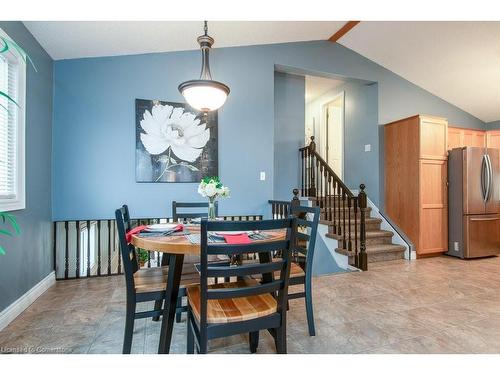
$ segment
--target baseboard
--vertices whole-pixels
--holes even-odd
[[[55,284],[55,271],[53,271],[23,295],[2,311],[0,313],[0,331],[2,330],[9,324],[27,308],[42,294],[50,287]]]

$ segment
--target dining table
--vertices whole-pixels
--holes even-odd
[[[165,297],[165,307],[163,311],[159,345],[158,350],[158,354],[168,354],[170,350],[175,315],[184,259],[184,255],[195,255],[200,256],[201,251],[200,238],[201,225],[197,224],[188,224],[183,226],[183,231],[176,233],[171,233],[167,235],[142,235],[141,233],[133,234],[130,242],[137,248],[149,251],[161,252],[166,259],[162,259],[162,265],[168,265],[168,270]],[[251,241],[257,243],[283,240],[286,236],[286,231],[262,231],[259,239],[254,239],[250,236]],[[259,255],[259,261],[263,263],[271,261],[271,254],[267,252],[261,252]],[[268,282],[272,281],[272,275],[263,275],[262,282]]]

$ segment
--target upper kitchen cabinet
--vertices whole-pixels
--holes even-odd
[[[461,128],[449,126],[448,129],[448,150],[459,147],[486,147],[487,141],[487,136],[485,131],[473,129]]]
[[[429,116],[418,115],[388,124],[384,126],[385,211],[394,222],[407,234],[414,244],[419,257],[441,254],[447,250],[447,165],[448,127],[446,119]]]
[[[490,148],[495,148],[500,149],[500,130],[489,130],[491,131],[487,131],[487,147]]]
[[[420,158],[429,159],[441,159],[446,158],[447,152],[447,120],[441,118],[426,116],[419,116],[420,142]]]

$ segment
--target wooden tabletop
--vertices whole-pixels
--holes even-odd
[[[131,243],[136,247],[146,250],[155,251],[172,254],[196,255],[200,255],[200,243],[193,243],[188,239],[186,235],[174,235],[158,237],[139,237],[136,235],[132,235]],[[283,240],[285,238],[286,232],[282,230],[278,231],[265,231],[269,238],[262,240],[251,241],[253,242],[266,242]],[[200,225],[186,225],[184,230],[193,234],[200,234]]]

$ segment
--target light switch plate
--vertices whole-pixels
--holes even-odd
[[[366,152],[370,152],[371,150],[371,144],[366,144],[364,147],[364,151]]]
[[[260,179],[261,181],[265,181],[266,177],[265,173],[266,172],[262,171],[260,173]]]

